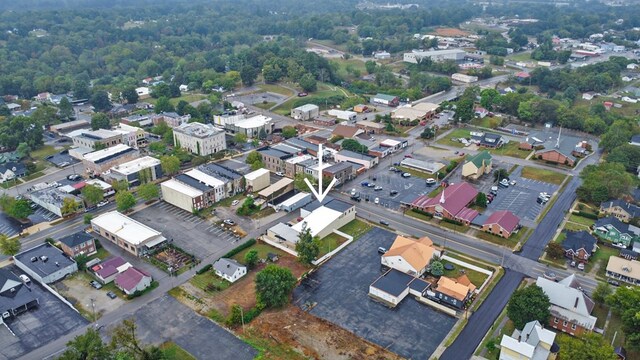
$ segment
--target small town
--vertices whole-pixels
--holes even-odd
[[[131,360],[253,359],[640,360],[640,69],[640,4],[630,1],[558,1],[417,3],[344,0],[313,2],[250,0],[110,0],[28,0],[0,5],[0,265],[0,359]]]

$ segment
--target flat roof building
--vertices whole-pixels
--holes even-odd
[[[319,107],[314,104],[306,104],[295,108],[291,110],[291,117],[297,120],[301,120],[303,121],[310,120],[319,116]]]
[[[184,148],[194,154],[203,156],[213,154],[226,149],[227,147],[224,130],[218,128],[210,124],[205,124],[197,122],[186,123],[174,128],[174,145]]]
[[[50,131],[57,134],[65,134],[69,132],[74,130],[85,129],[89,129],[91,125],[89,121],[84,119],[76,120],[53,125],[50,126]]]
[[[92,175],[100,175],[108,170],[112,167],[125,163],[139,157],[139,151],[124,144],[120,144],[112,147],[92,152],[84,155],[83,163],[86,173]]]
[[[65,199],[71,199],[78,204],[78,208],[76,212],[82,211],[84,207],[82,199],[76,196],[63,191],[59,188],[52,187],[44,189],[30,192],[27,196],[36,204],[60,217],[71,215],[73,213],[67,213],[63,214],[62,210]]]
[[[93,230],[105,238],[134,255],[139,256],[145,254],[151,249],[165,242],[166,238],[159,232],[117,211],[112,211],[100,215],[90,221]]]
[[[59,280],[70,274],[74,273],[78,271],[77,263],[66,255],[58,248],[48,243],[44,243],[24,251],[14,256],[15,264],[29,276],[41,283],[49,284]]]
[[[9,319],[38,306],[39,301],[34,292],[21,281],[17,276],[7,269],[0,268],[0,323],[4,323],[4,319]]]
[[[83,131],[78,134],[72,137],[73,142],[74,146],[96,149],[96,147],[101,146],[110,147],[118,144],[122,144],[123,140],[122,134],[118,132],[110,130],[104,129],[98,129],[100,130],[87,131]]]
[[[254,192],[262,190],[270,185],[270,171],[264,168],[261,168],[245,175],[247,191]]]
[[[130,183],[143,183],[153,181],[163,176],[163,174],[160,160],[150,156],[144,156],[115,166],[110,169],[108,177],[118,180],[126,180]]]

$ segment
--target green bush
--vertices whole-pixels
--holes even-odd
[[[152,281],[149,287],[141,291],[137,291],[132,294],[128,295],[127,294],[127,299],[129,299],[130,300],[143,295],[151,291],[159,286],[159,284],[156,280]]]
[[[433,218],[433,214],[419,209],[411,209],[415,212],[422,215],[426,216],[430,218]]]
[[[223,258],[230,258],[244,250],[256,244],[256,240],[252,238],[246,242],[233,249],[223,256]]]
[[[212,264],[209,264],[205,266],[204,267],[197,271],[196,272],[197,275],[203,274],[212,269]]]
[[[443,217],[442,220],[444,222],[450,223],[456,225],[462,226],[464,224],[458,221],[446,218]]]
[[[598,220],[598,216],[594,214],[581,211],[578,211],[576,214],[576,215],[590,219],[597,220]]]

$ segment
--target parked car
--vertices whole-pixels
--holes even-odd
[[[402,174],[403,179],[404,178],[408,178],[412,176],[411,175],[410,173],[406,173],[406,172]]]
[[[361,183],[361,186],[367,187],[369,184],[367,181],[365,181]]]
[[[226,224],[230,226],[234,226],[235,224],[235,222],[234,221],[230,219],[226,219],[225,221],[224,219],[224,224]]]
[[[509,185],[509,181],[506,179],[502,179],[499,184],[499,186],[508,187]]]
[[[491,190],[489,194],[493,195],[494,197],[497,196],[498,193],[497,190]]]
[[[384,189],[380,186],[375,186],[374,191],[380,191]]]
[[[388,222],[384,220],[380,220],[380,222],[379,222],[381,225],[388,226],[390,225],[389,222]]]
[[[71,174],[67,176],[67,179],[73,181],[77,181],[81,179],[82,177],[80,175],[76,174]]]
[[[584,271],[585,267],[584,263],[579,263],[577,266],[578,269],[582,271]]]
[[[235,206],[239,204],[239,200],[233,200],[231,204],[233,206]]]
[[[379,247],[378,249],[378,253],[381,254],[385,254],[387,251],[387,249],[383,247]]]
[[[30,283],[30,279],[27,275],[23,274],[22,273],[19,277],[23,283],[28,284],[26,283]]]
[[[117,298],[117,295],[114,293],[110,291],[105,294],[111,299],[113,299]]]
[[[395,167],[391,167],[390,166],[389,171],[395,172],[397,169]]]
[[[545,273],[544,271],[543,277],[549,280],[555,281],[557,279],[557,275],[554,272],[550,271],[546,271]]]
[[[607,282],[612,285],[615,286],[620,286],[620,283],[617,281],[612,279],[608,279]]]
[[[426,178],[426,182],[425,180],[427,186],[431,186],[435,185],[437,181],[435,179],[431,178],[427,179]]]
[[[406,154],[405,153],[404,158],[412,158],[414,157],[410,154]]]
[[[90,280],[90,284],[93,288],[97,289],[101,289],[103,285],[98,282],[94,280],[92,280],[91,282]]]
[[[398,191],[394,190],[391,190],[390,192],[390,196],[394,196],[398,194]]]
[[[104,200],[95,205],[99,208],[100,207],[101,207],[105,206],[109,204],[109,201],[108,200]]]
[[[375,188],[376,185],[373,183],[368,183],[367,187],[371,188]]]
[[[512,186],[515,186],[516,185],[516,181],[514,180],[512,180],[508,183]]]
[[[361,200],[360,194],[356,194],[352,196],[351,195],[351,199],[355,201],[360,202]]]
[[[491,189],[492,192],[496,192],[498,191],[498,187],[496,186],[492,186]]]
[[[276,172],[276,175],[282,177],[283,177],[286,175],[282,172]]]
[[[304,92],[301,92],[296,95],[299,97],[304,97],[308,96],[308,93]]]
[[[354,196],[356,194],[356,190],[357,189],[353,188],[350,193],[351,196]]]
[[[377,196],[374,201],[375,204],[379,204],[379,199]]]

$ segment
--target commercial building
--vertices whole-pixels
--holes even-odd
[[[151,283],[153,280],[151,276],[142,270],[131,266],[125,270],[117,275],[115,276],[114,284],[127,295],[131,295],[137,292],[140,292],[151,286]]]
[[[334,164],[328,167],[323,170],[323,176],[337,179],[336,185],[340,185],[345,183],[351,180],[356,177],[357,173],[356,174],[357,167],[353,163],[347,162],[342,162]]]
[[[435,174],[445,167],[445,164],[435,161],[425,161],[412,158],[405,158],[401,161],[401,165],[404,166],[426,172],[430,174]]]
[[[356,119],[357,113],[353,111],[347,111],[335,109],[332,109],[327,112],[328,115],[336,118],[342,120],[348,121],[352,121]]]
[[[459,49],[449,49],[445,50],[419,51],[415,50],[409,53],[404,53],[403,57],[403,61],[406,62],[416,64],[420,63],[424,58],[430,58],[434,62],[442,62],[448,60],[452,60],[458,62],[460,62],[464,60],[466,56],[466,51]]]
[[[482,230],[504,238],[509,238],[519,227],[520,219],[510,211],[506,210],[500,210],[493,213],[486,219],[482,225]]]
[[[248,192],[256,192],[262,190],[270,185],[270,172],[266,169],[262,168],[254,171],[245,175],[246,184],[246,188]]]
[[[280,196],[288,194],[294,190],[294,181],[289,178],[282,178],[282,179],[262,190],[258,194],[258,196],[268,202],[273,204],[277,203]]]
[[[250,138],[255,138],[259,137],[260,133],[268,134],[272,133],[275,125],[272,121],[272,118],[262,115],[258,115],[248,118],[243,115],[236,115],[232,116],[214,116],[214,122],[215,124],[224,128],[229,134],[243,134]]]
[[[210,176],[218,179],[223,182],[225,197],[229,197],[241,193],[245,191],[245,180],[243,175],[232,169],[217,163],[209,163],[198,166],[198,170]]]
[[[103,129],[91,131],[80,131],[78,135],[72,136],[73,145],[75,146],[93,149],[103,147],[109,147],[124,143],[123,142],[123,138],[121,133],[115,131]]]
[[[247,274],[247,268],[233,259],[223,258],[219,258],[213,265],[213,269],[216,275],[232,283],[233,283],[241,278]]]
[[[307,121],[318,117],[319,113],[319,106],[312,104],[308,104],[298,107],[291,109],[291,117],[297,120]]]
[[[154,115],[143,114],[145,115],[132,115],[120,118],[121,123],[128,125],[132,125],[142,127],[147,126],[151,126],[153,123],[152,116]]]
[[[73,258],[79,255],[83,255],[88,256],[95,254],[97,250],[93,236],[90,235],[83,231],[80,231],[61,238],[56,241],[61,247],[63,252],[68,256]]]
[[[131,184],[138,184],[142,182],[147,182],[154,181],[163,176],[163,174],[160,160],[150,156],[145,156],[115,166],[109,169],[109,173],[105,176],[115,180],[125,180]]]
[[[138,147],[146,145],[147,141],[145,136],[146,134],[144,130],[139,127],[131,126],[125,123],[121,123],[112,130],[122,135],[122,143],[131,147],[138,148]]]
[[[398,235],[392,245],[385,254],[381,255],[381,262],[382,266],[388,267],[410,275],[419,277],[425,273],[430,261],[434,258],[439,258],[442,254],[441,249],[435,247],[432,240],[426,236],[416,240]]]
[[[38,298],[35,295],[18,277],[9,270],[0,268],[0,325],[4,322],[5,319],[10,319],[18,315],[38,306],[39,302]]]
[[[561,128],[556,135],[549,130],[532,132],[524,141],[520,143],[519,148],[523,150],[536,150],[535,154],[535,158],[548,162],[563,165],[574,166],[579,159],[587,155],[591,149],[591,144],[574,136],[568,135],[562,136]]]
[[[150,117],[154,125],[158,125],[161,123],[166,123],[169,127],[174,128],[178,127],[184,124],[188,123],[191,118],[191,114],[180,115],[174,112],[163,112]]]
[[[500,351],[499,360],[547,360],[554,359],[560,349],[555,342],[556,333],[546,329],[536,320],[526,323],[522,330],[515,329],[511,336],[504,334],[499,345]]]
[[[614,279],[628,283],[634,285],[640,285],[640,262],[634,260],[630,260],[615,256],[610,256],[606,269],[606,276]]]
[[[58,248],[48,243],[44,243],[19,253],[14,256],[15,265],[17,266],[29,276],[33,279],[41,283],[50,284],[78,271],[78,267],[76,262],[65,254]]]
[[[315,159],[312,155],[304,154],[293,157],[289,158],[284,161],[284,166],[285,170],[284,172],[287,177],[294,178],[297,173],[303,172],[306,167],[306,163]]]
[[[370,102],[374,104],[379,104],[394,107],[399,105],[399,98],[396,96],[379,93],[372,97],[371,96]]]
[[[469,155],[466,160],[462,167],[462,176],[476,180],[483,175],[488,174],[492,171],[492,158],[491,154],[487,151],[482,151],[474,155]]]
[[[225,183],[223,180],[204,172],[197,168],[176,176],[174,178],[160,184],[163,200],[186,211],[190,212],[206,208],[223,199],[226,198]]]
[[[551,304],[550,309],[551,315],[549,319],[549,325],[557,330],[568,333],[571,335],[578,336],[586,332],[593,331],[597,318],[591,315],[595,304],[582,290],[581,285],[573,274],[558,282],[546,279],[542,277],[538,277],[536,283],[549,298]]]
[[[173,129],[174,139],[174,145],[185,149],[191,153],[204,156],[216,153],[227,148],[225,135],[224,131],[210,124],[205,124],[197,122],[185,123]]]
[[[354,126],[345,125],[341,124],[338,124],[334,129],[332,132],[332,136],[338,136],[347,139],[353,138],[360,134],[364,133],[364,131]]]
[[[76,212],[81,212],[84,208],[82,199],[63,191],[58,188],[53,187],[35,191],[33,191],[27,194],[31,201],[54,214],[60,217],[71,215],[74,213],[63,213],[63,207],[65,199],[70,199],[76,202],[77,206]]]
[[[365,120],[361,120],[363,121],[358,121],[355,126],[359,129],[363,130],[364,132],[369,133],[378,134],[383,132],[386,126],[382,123],[378,123],[371,121]]]
[[[89,121],[85,119],[76,120],[53,125],[50,126],[50,131],[54,133],[59,135],[63,135],[69,132],[76,130],[83,130],[88,129],[92,126]]]
[[[455,73],[451,75],[452,80],[457,81],[464,83],[473,83],[478,81],[478,77],[476,76],[472,76],[464,74],[459,73]]]
[[[112,211],[100,215],[91,220],[91,226],[93,231],[130,253],[136,256],[140,256],[146,254],[152,249],[165,242],[166,238],[159,232],[139,222],[116,211]]]
[[[300,233],[304,225],[309,229],[312,236],[317,236],[322,239],[331,233],[336,229],[338,229],[355,219],[356,211],[354,205],[335,199],[334,199],[317,208],[310,213],[303,211],[300,212],[303,220],[292,226],[292,229]]]
[[[310,203],[313,199],[310,193],[304,192],[300,192],[289,198],[277,205],[277,210],[282,210],[286,212],[292,212]]]
[[[115,166],[122,164],[135,159],[139,157],[139,152],[138,150],[123,144],[119,144],[112,147],[92,152],[84,155],[83,161],[83,165],[86,173],[91,176],[91,175],[98,176]]]
[[[293,155],[273,148],[265,147],[267,148],[257,149],[258,153],[261,155],[263,164],[269,171],[274,172],[285,172],[285,161],[293,157]]]
[[[366,154],[353,152],[348,150],[342,150],[335,154],[334,158],[336,162],[350,162],[360,164],[367,169],[369,169],[375,166],[379,163],[379,158],[377,157]]]

